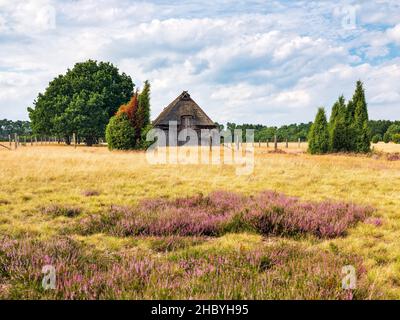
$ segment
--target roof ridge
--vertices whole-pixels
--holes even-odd
[[[210,118],[204,111],[191,97],[188,91],[184,91],[174,99],[168,106],[164,108],[157,118],[153,121],[153,126],[156,126],[167,120],[164,119],[168,118],[168,116],[174,109],[178,104],[180,102],[192,103],[194,108],[198,110],[198,111],[202,115],[198,118],[203,120],[203,124],[201,125],[206,125],[210,126],[215,124],[214,123]],[[181,107],[178,107],[178,111],[179,109]]]

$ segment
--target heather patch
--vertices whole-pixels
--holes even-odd
[[[390,153],[387,155],[387,159],[390,161],[400,161],[400,153]]]
[[[41,208],[41,212],[44,214],[54,216],[54,217],[61,216],[70,217],[74,217],[80,214],[81,213],[81,209],[77,207],[72,206],[58,205],[55,204],[47,206]]]
[[[377,227],[378,227],[382,226],[383,222],[382,218],[376,217],[369,217],[369,218],[365,220],[365,223],[373,225]]]
[[[112,254],[97,252],[65,236],[41,241],[29,239],[14,240],[7,238],[0,238],[0,283],[2,288],[0,298],[5,299],[170,299],[258,299],[364,299],[369,297],[370,290],[365,279],[365,270],[357,257],[343,255],[317,249],[311,250],[297,244],[279,243],[271,245],[260,245],[251,249],[238,252],[233,250],[216,253],[205,251],[184,250],[176,254],[173,260],[164,255],[143,255],[127,251],[116,252]],[[349,264],[355,266],[357,273],[357,290],[343,290],[341,286],[342,274],[342,267]],[[55,289],[43,290],[42,285],[42,269],[43,265],[51,265],[55,268],[56,276]]]
[[[268,191],[252,196],[246,196],[230,192],[217,191],[212,193],[208,196],[197,196],[172,200],[162,199],[151,199],[142,201],[137,207],[132,208],[128,207],[114,206],[105,213],[89,216],[79,221],[77,228],[80,233],[87,234],[103,232],[118,236],[136,236],[140,235],[161,236],[219,236],[226,233],[250,231],[265,235],[293,236],[304,234],[310,234],[320,238],[331,238],[345,235],[347,229],[364,220],[372,213],[373,208],[360,206],[354,204],[328,201],[320,202],[305,202],[293,197],[289,197],[279,193]]]

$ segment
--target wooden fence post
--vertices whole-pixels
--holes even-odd
[[[266,142],[267,144],[267,148],[269,148],[269,140],[268,138]]]
[[[19,148],[18,147],[18,137],[16,133],[15,132],[14,137],[15,149]]]
[[[277,139],[277,135],[275,135],[274,138],[274,149],[276,152],[278,148]]]
[[[288,138],[286,138],[286,148],[288,148],[289,147],[288,142]]]
[[[74,148],[78,147],[77,146],[77,138],[75,133],[73,133],[73,136]]]

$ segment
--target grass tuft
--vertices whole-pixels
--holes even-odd
[[[84,190],[82,193],[83,196],[88,197],[99,196],[100,194],[100,192],[96,190]]]
[[[46,215],[49,215],[54,217],[63,216],[71,218],[74,217],[78,216],[81,212],[82,211],[80,208],[72,206],[61,205],[57,205],[53,204],[54,205],[45,206],[41,208],[41,212]]]

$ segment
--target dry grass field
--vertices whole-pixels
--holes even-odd
[[[274,298],[278,299],[295,298],[360,299],[379,298],[400,299],[400,161],[389,161],[382,157],[338,155],[312,156],[300,152],[306,148],[304,142],[299,150],[297,144],[290,144],[288,153],[272,153],[264,146],[255,148],[255,167],[252,175],[236,176],[234,167],[229,165],[148,165],[144,152],[110,152],[104,147],[28,146],[12,151],[0,148],[0,235],[0,297],[5,298],[197,298]],[[231,191],[250,196],[269,190],[300,198],[301,201],[319,202],[329,200],[372,207],[376,209],[369,218],[349,228],[345,235],[331,238],[317,237],[311,234],[299,235],[269,235],[233,228],[220,235],[167,236],[147,234],[136,236],[112,233],[112,220],[108,221],[111,231],[81,232],[80,226],[85,225],[87,217],[107,212],[114,207],[133,208],[145,199],[173,199],[209,194],[217,190]],[[40,288],[41,266],[47,260],[57,265],[63,281],[61,291],[44,291]],[[347,263],[357,264],[358,290],[350,294],[341,289],[341,267]],[[378,144],[374,149],[386,152],[400,152],[400,145]],[[97,272],[91,272],[88,264],[94,261]],[[68,281],[68,275],[73,277],[72,284]],[[86,275],[90,284],[84,283]]]

